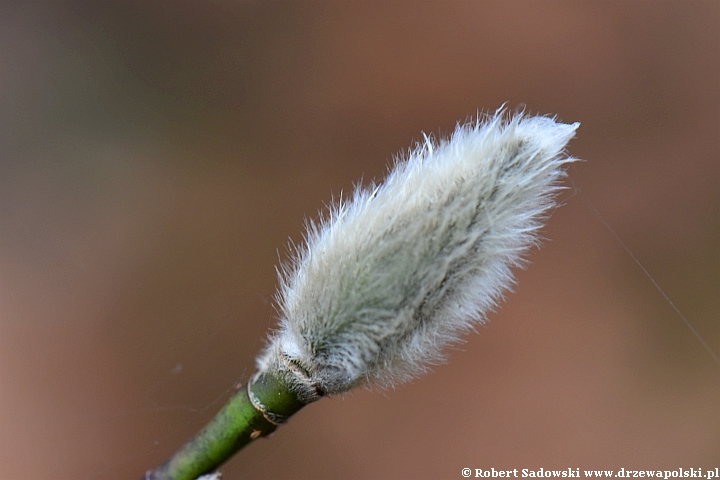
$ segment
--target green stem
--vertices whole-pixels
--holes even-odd
[[[199,476],[213,471],[240,449],[257,438],[268,435],[272,432],[305,404],[275,376],[264,373],[255,376],[236,393],[225,406],[198,434],[184,445],[164,463],[156,469],[146,472],[144,480],[194,480]]]

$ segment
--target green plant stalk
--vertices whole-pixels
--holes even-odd
[[[267,373],[263,373],[255,376],[240,388],[239,390],[206,426],[159,467],[146,473],[144,480],[194,480],[201,475],[212,472],[239,450],[257,438],[268,435],[306,404],[298,399],[296,394],[285,386],[280,379]]]

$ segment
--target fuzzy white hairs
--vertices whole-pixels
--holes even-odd
[[[507,116],[503,111],[457,127],[450,138],[436,142],[428,138],[397,161],[383,184],[357,188],[351,199],[338,202],[318,224],[310,223],[304,242],[288,265],[283,266],[277,300],[282,317],[279,328],[258,360],[258,370],[278,376],[307,403],[324,395],[344,392],[363,382],[386,386],[407,380],[442,359],[441,348],[482,321],[513,282],[512,268],[523,264],[522,255],[537,241],[536,233],[554,204],[559,181],[564,175],[563,165],[576,159],[564,155],[564,149],[580,124],[563,124],[546,117]]]

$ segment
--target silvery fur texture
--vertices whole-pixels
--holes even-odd
[[[334,205],[319,223],[309,225],[304,244],[297,248],[291,262],[283,267],[277,300],[281,317],[279,329],[271,336],[268,346],[258,359],[258,370],[277,375],[307,403],[325,395],[345,392],[361,383],[388,387],[424,372],[428,365],[442,361],[441,347],[456,340],[475,325],[483,322],[513,282],[512,268],[523,265],[522,255],[537,242],[537,232],[555,202],[564,164],[576,160],[563,153],[579,124],[563,124],[546,117],[509,116],[500,112],[457,127],[450,138],[436,142],[429,138],[400,158],[382,184],[357,189],[351,198]]]

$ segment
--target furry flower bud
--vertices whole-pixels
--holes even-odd
[[[458,127],[450,137],[437,143],[428,138],[397,161],[383,184],[357,189],[351,199],[338,202],[321,221],[309,225],[304,245],[298,248],[289,265],[283,266],[277,298],[282,321],[258,361],[259,371],[276,375],[306,402],[316,400],[319,396],[344,392],[363,382],[386,386],[407,380],[443,358],[440,349],[482,321],[513,282],[512,268],[523,264],[522,256],[537,240],[536,233],[553,205],[564,164],[575,160],[562,152],[580,124],[563,124],[546,117],[505,116],[502,112]]]

